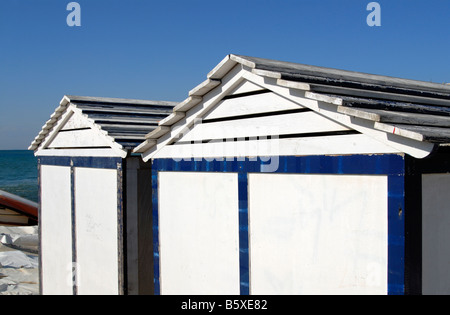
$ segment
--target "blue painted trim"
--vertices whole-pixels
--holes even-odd
[[[77,284],[78,280],[77,271],[78,273],[77,267],[78,269],[77,262],[78,262],[77,257],[77,249],[76,226],[76,215],[75,192],[75,181],[76,183],[74,166],[70,166],[70,176],[71,174],[70,180],[71,202],[71,215],[72,237],[72,263],[76,265],[72,265],[72,269],[73,291],[73,295],[78,295],[78,288]]]
[[[159,220],[158,197],[158,161],[154,161],[152,165],[152,213],[153,235],[153,253],[154,275],[154,295],[161,295],[160,286],[160,271],[159,238]]]
[[[41,175],[41,165],[39,161],[38,159],[37,169],[38,173],[38,243],[40,247],[42,243],[42,206],[41,208],[42,200],[42,196]],[[39,295],[43,295],[43,278],[42,257],[42,252],[43,251],[39,250],[38,257],[39,263],[38,267],[39,277]]]
[[[117,163],[122,163],[122,158],[112,157],[70,157],[48,156],[43,157],[39,157],[40,163],[42,165],[64,166],[83,167],[95,168],[108,169],[117,169]]]
[[[117,219],[118,227],[117,226],[118,239],[118,291],[120,295],[124,295],[127,291],[127,266],[126,243],[127,230],[126,227],[126,215],[124,205],[124,200],[127,196],[124,196],[124,173],[126,170],[126,164],[122,164],[122,160],[116,164],[117,174]]]
[[[239,230],[240,252],[240,282],[241,294],[249,294],[251,285],[249,277],[249,252],[248,215],[248,173],[282,173],[305,174],[388,175],[388,294],[405,294],[404,268],[405,248],[404,191],[405,161],[403,155],[388,154],[386,155],[360,155],[338,156],[315,156],[293,157],[289,156],[268,158],[247,159],[240,161],[233,159],[192,161],[177,161],[170,159],[157,159],[153,161],[152,170],[154,262],[155,295],[160,293],[159,227],[158,212],[158,171],[208,172],[233,172],[238,173],[239,181]],[[271,165],[277,165],[275,171]]]
[[[388,295],[403,295],[405,292],[405,213],[405,178],[403,174],[393,175],[388,176]]]
[[[240,270],[240,295],[249,295],[250,291],[249,284],[249,260],[250,262],[249,253],[249,233],[248,202],[248,173],[244,173],[240,172],[238,175],[238,185],[239,207],[239,248]]]

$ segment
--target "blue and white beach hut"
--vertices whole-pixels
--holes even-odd
[[[141,153],[145,162],[152,161],[153,212],[154,288],[156,294],[449,294],[450,229],[450,155],[450,87],[445,85],[352,72],[230,54],[208,74],[206,81],[191,91],[188,98],[173,110],[134,152]]]
[[[122,99],[64,96],[59,106],[29,148],[38,158],[40,194],[39,228],[40,248],[40,289],[42,294],[153,294],[151,273],[152,267],[152,251],[147,249],[152,242],[151,225],[151,186],[146,178],[150,178],[150,166],[142,162],[140,156],[132,154],[132,150],[145,139],[145,135],[155,129],[160,121],[171,113],[177,103]]]

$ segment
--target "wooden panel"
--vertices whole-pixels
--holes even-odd
[[[338,131],[350,130],[346,127],[321,116],[318,114],[310,111],[304,112],[244,119],[210,123],[200,123],[195,125],[194,128],[178,141],[193,141],[200,140],[223,139],[251,137],[275,135],[283,135]]]
[[[159,222],[160,244],[160,268],[161,294],[195,294],[236,295],[240,293],[239,276],[239,236],[238,178],[237,174],[211,173],[193,173],[159,172]]]
[[[218,103],[204,118],[205,120],[210,119],[215,119],[220,118],[262,113],[296,109],[303,108],[303,107],[285,99],[272,93],[262,93],[264,94],[259,94],[237,98],[227,99]]]
[[[446,295],[450,294],[450,281],[449,272],[450,248],[448,245],[450,237],[450,229],[448,228],[450,224],[450,174],[428,174],[422,176],[422,260],[422,292],[426,295]]]
[[[115,295],[119,294],[118,255],[118,196],[117,171],[113,170],[82,168],[75,168],[75,181],[76,228],[76,253],[79,270],[78,281],[78,294],[83,295]]]
[[[387,177],[381,176],[305,175],[287,174],[249,174],[249,189],[251,294],[375,294],[387,294]]]
[[[307,155],[348,154],[398,153],[398,150],[393,148],[362,134],[350,135],[300,138],[276,139],[241,141],[229,141],[214,143],[169,145],[162,148],[155,156],[155,158],[180,158],[203,157],[231,157],[254,156],[273,156],[296,155],[302,156]]]
[[[234,95],[251,92],[260,91],[264,90],[264,88],[260,86],[250,82],[246,80],[244,80],[236,89],[232,91],[229,95]]]
[[[61,132],[58,133],[55,138],[50,144],[48,148],[75,148],[82,147],[80,148],[93,147],[103,147],[110,146],[103,137],[100,137],[98,133],[95,132],[91,129],[87,129],[83,130],[77,130]]]
[[[87,128],[90,126],[89,125],[86,120],[88,119],[76,113],[75,113],[71,115],[71,116],[65,124],[61,129],[62,130],[79,129],[83,128]]]
[[[71,209],[71,176],[70,167],[49,166],[41,165],[41,215],[40,219],[41,229],[41,239],[40,248],[42,276],[42,293],[45,295],[73,295],[72,282],[72,232]]]

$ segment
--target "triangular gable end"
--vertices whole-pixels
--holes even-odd
[[[154,154],[152,158],[210,158],[256,156],[295,155],[342,154],[397,153],[397,150],[341,124],[293,101],[280,96],[265,87],[244,79],[227,94],[222,96],[221,100],[203,115],[197,115],[194,120],[193,125],[187,128],[184,120],[173,129],[171,134],[179,133],[169,144],[162,147],[158,152]],[[194,106],[193,111],[200,110]],[[202,107],[201,103],[196,106]]]
[[[125,157],[127,153],[125,150],[103,131],[90,119],[85,116],[76,108],[69,104],[63,113],[61,113],[58,120],[48,132],[46,136],[41,142],[38,148],[35,149],[35,156],[110,156]]]

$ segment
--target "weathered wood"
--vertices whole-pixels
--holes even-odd
[[[450,135],[450,130],[447,128],[432,127],[424,126],[419,126],[407,125],[401,124],[389,125],[382,123],[375,123],[375,128],[381,130],[394,134],[401,135],[412,139],[416,139],[420,141],[432,142],[437,143],[449,143]]]
[[[193,89],[189,92],[189,96],[202,96],[209,92],[211,90],[220,85],[221,81],[219,80],[212,79],[208,79]]]
[[[272,71],[257,69],[252,69],[252,72],[257,75],[270,78],[281,79],[281,73]]]
[[[159,125],[162,126],[170,126],[176,123],[182,119],[186,116],[185,112],[176,111],[159,122]]]
[[[156,106],[160,106],[172,108],[178,104],[177,102],[163,101],[142,100],[130,99],[115,98],[97,97],[93,97],[77,96],[67,95],[68,100],[71,102],[81,102],[94,103],[96,102],[101,103],[124,104],[130,105],[131,104],[135,105]]]
[[[450,117],[445,117],[434,115],[430,115],[413,113],[397,112],[382,110],[378,110],[366,109],[351,107],[340,106],[337,111],[356,117],[358,117],[384,123],[394,123],[414,125],[432,126],[441,127],[450,127]]]
[[[395,90],[404,94],[413,93],[418,93],[432,95],[441,95],[450,99],[450,87],[442,84],[433,83],[371,74],[343,70],[320,67],[289,62],[244,56],[235,56],[235,60],[244,61],[258,70],[269,71],[282,74],[283,77],[290,77],[298,79],[302,78],[313,79],[325,82],[330,85],[346,86],[344,85],[357,86],[366,89],[377,88],[387,90]]]
[[[174,112],[187,112],[202,101],[202,97],[200,96],[189,96],[186,100],[182,102],[173,109]]]
[[[326,95],[316,93],[307,91],[305,93],[305,97],[315,100],[332,104],[337,105],[339,105],[338,106],[343,104],[343,99],[338,97],[333,97]]]
[[[160,115],[164,113],[168,114],[172,112],[172,109],[170,108],[162,110],[158,110],[154,108],[149,107],[127,106],[106,106],[94,105],[78,103],[73,103],[76,107],[80,109],[89,113],[95,112],[116,113],[132,114],[155,115]]]
[[[293,88],[301,90],[309,91],[311,89],[309,84],[300,82],[291,81],[280,79],[278,79],[277,82],[278,85],[289,88]]]
[[[406,102],[418,104],[424,104],[436,106],[443,106],[450,107],[450,100],[421,96],[404,94],[400,94],[381,91],[373,91],[365,89],[360,89],[338,86],[333,86],[322,84],[314,84],[310,83],[311,90],[318,93],[333,94],[337,94],[356,97],[377,99],[394,101],[399,102]]]
[[[232,60],[231,55],[227,55],[215,68],[208,73],[207,78],[210,79],[220,79],[224,77],[228,72],[236,66],[237,62],[238,61]]]
[[[151,132],[146,135],[146,139],[156,139],[160,138],[163,135],[167,133],[171,130],[170,127],[164,126],[159,126]]]

